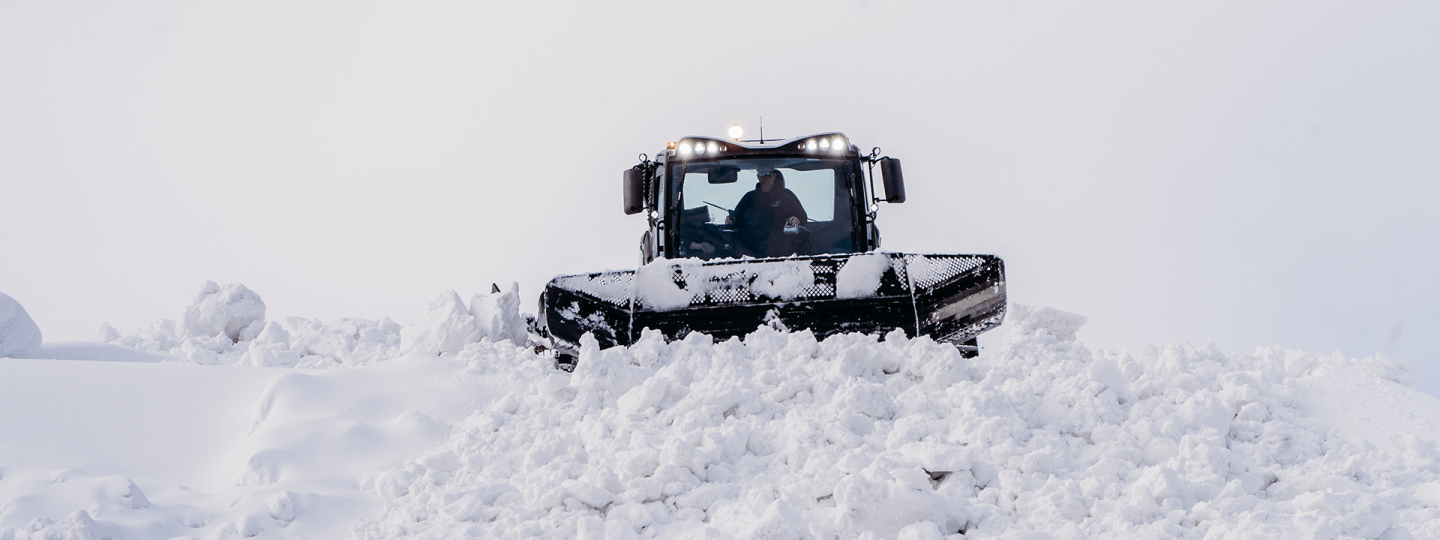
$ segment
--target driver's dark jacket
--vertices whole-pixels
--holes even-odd
[[[798,235],[787,235],[782,232],[786,220],[791,216],[797,217],[802,225],[807,222],[807,214],[797,197],[789,190],[785,188],[783,179],[777,179],[770,192],[762,192],[758,182],[755,189],[744,195],[735,208],[735,222],[738,226],[740,241],[751,256],[782,256],[794,254],[799,247]]]

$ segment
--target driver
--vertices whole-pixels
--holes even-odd
[[[737,225],[740,243],[743,249],[753,256],[770,257],[791,255],[797,253],[801,247],[803,240],[798,232],[799,225],[806,222],[807,215],[798,198],[784,186],[784,177],[777,169],[762,169],[756,173],[759,180],[755,189],[745,194],[737,204],[731,218],[727,218],[727,222]]]

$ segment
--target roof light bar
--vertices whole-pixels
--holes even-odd
[[[848,147],[848,143],[843,135],[825,135],[827,136],[813,137],[799,144],[797,148],[816,153],[830,152],[841,153]]]
[[[676,148],[678,155],[682,157],[707,157],[722,154],[730,150],[728,144],[713,140],[700,140],[682,139]]]

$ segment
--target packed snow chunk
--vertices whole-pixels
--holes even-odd
[[[454,290],[448,290],[433,300],[422,315],[409,326],[401,330],[402,342],[401,348],[402,352],[424,351],[436,354],[457,354],[468,344],[478,342],[481,337],[481,331],[475,317]]]
[[[851,256],[836,273],[836,298],[844,299],[869,297],[874,295],[879,286],[881,278],[885,272],[891,268],[891,258],[884,252]]]
[[[496,293],[485,295],[476,295],[471,299],[470,312],[476,322],[481,337],[496,342],[509,339],[514,345],[525,345],[527,338],[527,326],[519,311],[520,300],[518,283],[512,283],[509,289]]]
[[[42,341],[42,335],[40,329],[20,304],[10,296],[0,292],[0,357],[24,357],[41,345]]]
[[[184,330],[189,336],[204,337],[223,335],[235,343],[252,339],[259,334],[263,326],[266,307],[258,294],[237,283],[221,286],[212,281],[207,281],[184,314]]]

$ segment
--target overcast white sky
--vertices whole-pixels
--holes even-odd
[[[58,2],[0,2],[0,290],[20,300],[51,341],[90,340],[102,322],[128,333],[162,318],[177,318],[202,281],[241,282],[263,295],[271,316],[391,318],[405,325],[437,293],[453,288],[467,297],[496,283],[520,282],[528,311],[544,282],[554,275],[634,266],[644,218],[620,213],[620,172],[684,134],[721,135],[731,122],[754,128],[763,115],[768,137],[839,131],[904,161],[910,201],[880,210],[886,249],[907,251],[996,253],[1007,260],[1011,300],[1082,313],[1091,320],[1080,336],[1091,348],[1128,349],[1186,341],[1244,353],[1267,344],[1357,356],[1386,352],[1422,370],[1421,389],[1440,396],[1440,217],[1440,5],[1433,2],[951,2],[670,3]]]

